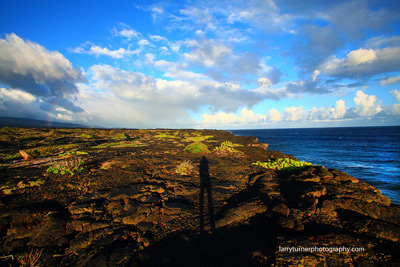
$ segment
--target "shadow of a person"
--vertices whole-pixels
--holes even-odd
[[[215,225],[214,216],[213,203],[211,187],[211,179],[209,173],[209,163],[206,157],[204,156],[203,156],[200,163],[200,183],[201,187],[200,192],[200,201],[199,199],[200,205],[200,234],[204,234],[204,199],[205,189],[207,192],[207,197],[209,216],[211,228],[211,232],[214,233],[215,231]]]

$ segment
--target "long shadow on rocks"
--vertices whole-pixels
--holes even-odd
[[[228,227],[218,228],[213,234],[205,236],[186,232],[177,232],[172,234],[147,248],[142,254],[131,260],[130,264],[138,266],[269,266],[274,263],[275,243],[276,237],[271,225],[269,225],[259,216],[254,216],[248,225],[241,225],[234,227]]]

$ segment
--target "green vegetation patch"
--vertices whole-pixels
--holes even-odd
[[[18,153],[12,154],[0,153],[0,161],[3,162],[7,162],[15,160],[22,159],[22,156]]]
[[[165,133],[160,133],[154,136],[156,138],[161,138],[159,139],[164,138],[170,139],[175,138],[180,138],[180,137],[176,135],[172,135]]]
[[[83,133],[79,136],[83,139],[89,139],[93,138],[93,135],[85,133]]]
[[[125,133],[119,133],[121,134],[117,134],[113,136],[113,139],[120,140],[124,140],[129,138],[129,136]]]
[[[207,139],[213,138],[215,136],[209,135],[205,136],[185,136],[187,137],[183,140],[181,141],[188,142],[202,142],[207,140],[208,141]]]
[[[207,145],[204,144],[200,142],[195,142],[191,144],[190,144],[184,148],[184,151],[187,151],[191,153],[201,153],[205,152],[206,153],[210,152],[207,146]]]
[[[313,166],[313,164],[308,162],[302,161],[293,160],[288,158],[282,158],[278,159],[273,159],[269,160],[266,162],[256,162],[251,164],[263,167],[268,169],[287,170],[292,170],[300,168],[307,166]]]
[[[0,186],[0,190],[4,193],[3,194],[9,195],[10,193],[11,195],[14,190],[27,188],[34,187],[40,187],[43,183],[44,185],[45,181],[41,179],[37,179],[39,180],[29,181],[28,180],[28,184],[27,184],[22,181],[18,182],[15,186],[15,183],[13,186],[9,184]]]
[[[193,172],[194,166],[191,161],[187,160],[181,162],[177,167],[175,171],[175,173],[176,173],[182,176],[186,175],[190,175]]]
[[[218,153],[237,153],[242,154],[244,153],[234,148],[243,145],[233,143],[229,141],[223,141],[220,146],[215,148],[213,151],[213,152]]]
[[[72,176],[76,173],[82,172],[83,168],[83,162],[80,158],[74,157],[76,158],[70,158],[62,161],[54,162],[53,163],[46,171],[47,173],[51,173],[64,175],[65,174],[69,174]]]
[[[36,158],[48,157],[48,156],[56,153],[59,152],[60,148],[56,146],[51,146],[47,147],[40,147],[26,150],[26,151],[31,157]]]
[[[116,148],[133,147],[138,147],[139,145],[135,142],[123,141],[119,141],[121,142],[104,143],[96,146],[92,146],[92,148],[98,149],[102,149],[110,147],[112,148]]]
[[[65,157],[66,157],[74,155],[86,155],[90,154],[88,152],[80,151],[68,151],[70,152],[63,153],[58,156]]]

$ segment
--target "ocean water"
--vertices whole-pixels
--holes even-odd
[[[383,194],[391,199],[393,203],[400,204],[400,127],[349,127],[345,128],[321,128],[287,129],[245,130],[230,130],[233,134],[241,136],[253,136],[258,138],[260,142],[269,144],[268,151],[278,150],[286,154],[292,155],[301,160],[324,166],[327,168],[334,168],[346,172],[360,180],[368,183],[381,190]]]

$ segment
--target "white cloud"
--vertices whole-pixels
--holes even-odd
[[[300,106],[300,107],[289,107],[284,109],[284,117],[286,121],[295,121],[302,120],[304,119],[303,112],[304,114],[303,107],[304,106]]]
[[[400,36],[393,36],[389,37],[383,36],[376,36],[378,37],[373,37],[367,40],[366,43],[366,47],[374,48],[393,47],[400,46]]]
[[[27,104],[36,101],[36,98],[31,94],[20,90],[14,89],[12,89],[0,88],[0,99],[7,99],[12,100],[18,102],[22,104]]]
[[[138,45],[141,46],[145,46],[150,45],[150,42],[146,39],[142,39],[138,41]]]
[[[184,55],[186,60],[195,63],[199,64],[200,66],[209,67],[207,68],[224,65],[226,61],[232,53],[232,48],[229,47],[223,44],[219,44],[212,40],[206,40],[202,43],[198,45],[200,46],[193,50],[192,54],[186,53]]]
[[[400,91],[396,89],[397,90],[393,90],[389,92],[394,96],[396,100],[400,102]]]
[[[6,88],[0,88],[0,116],[18,117],[27,118],[42,119],[46,119],[46,112],[41,109],[40,104],[40,100],[33,95],[24,91],[18,89]]]
[[[397,76],[388,78],[380,80],[380,85],[383,86],[391,85],[396,83],[400,82],[400,75]]]
[[[96,65],[91,67],[88,73],[91,81],[90,86],[94,90],[100,90],[107,91],[115,97],[138,103],[138,101],[148,104],[148,109],[161,104],[167,105],[171,108],[196,110],[202,106],[208,105],[215,111],[223,110],[226,111],[232,111],[244,106],[251,106],[261,101],[268,96],[257,92],[240,88],[237,84],[231,83],[220,83],[205,79],[195,79],[195,77],[189,81],[180,80],[168,81],[161,79],[157,79],[138,72],[125,71],[108,65]],[[165,112],[163,116],[169,116]],[[148,58],[153,58],[148,54]],[[190,73],[185,74],[190,76]]]
[[[375,51],[372,49],[364,49],[360,48],[360,49],[353,51],[352,51],[347,55],[346,62],[349,66],[354,66],[365,63],[370,63],[378,59]]]
[[[90,43],[87,43],[83,45],[75,48],[70,51],[72,52],[82,54],[86,54],[93,55],[97,57],[102,56],[102,55],[111,57],[117,59],[121,59],[127,56],[129,56],[133,54],[133,52],[125,49],[124,48],[120,48],[116,50],[111,50],[105,47],[101,47],[96,45],[90,45],[90,46],[89,50],[85,50],[84,46],[85,47]]]
[[[259,78],[258,81],[258,85],[262,87],[268,87],[272,85],[272,81],[269,79],[265,77],[261,78]]]
[[[239,4],[234,6],[229,9],[228,23],[243,22],[252,25],[257,28],[268,32],[285,31],[290,31],[294,17],[289,14],[281,14],[280,9],[275,5],[274,1],[270,0],[266,1],[258,0],[251,0],[249,1],[244,1]]]
[[[90,73],[92,78],[93,84],[95,88],[111,90],[117,97],[128,99],[147,100],[153,98],[153,94],[155,94],[157,89],[154,78],[145,75],[141,73],[135,72],[129,72],[116,68],[112,67],[108,65],[95,65],[90,68]]]
[[[356,98],[355,96],[354,101],[357,106],[354,111],[359,115],[362,116],[373,116],[378,113],[382,111],[382,107],[378,104],[376,103],[377,101],[377,97],[373,95],[367,95],[361,91],[357,91],[356,94]]]
[[[137,38],[139,34],[138,33],[138,32],[132,29],[124,29],[119,31],[118,30],[117,34],[124,37],[129,38],[127,39]]]
[[[321,72],[319,70],[315,70],[312,76],[313,83],[314,82],[315,82],[318,76]]]
[[[131,54],[131,52],[124,49],[125,48],[120,48],[116,50],[109,50],[108,48],[104,48],[95,45],[91,46],[89,51],[85,52],[96,56],[104,55],[109,56],[113,58],[120,59],[125,57],[126,56]]]
[[[328,123],[331,125],[336,121],[346,121],[350,123],[353,121],[360,121],[364,118],[380,120],[383,119],[396,120],[400,114],[400,104],[394,104],[388,107],[380,105],[377,100],[376,96],[372,95],[367,95],[361,91],[357,91],[354,101],[357,106],[348,108],[345,105],[345,101],[341,100],[336,101],[336,106],[327,106],[318,108],[314,107],[305,111],[302,106],[296,107],[294,106],[285,108],[282,115],[277,109],[272,108],[268,111],[267,115],[255,114],[249,109],[242,109],[240,115],[236,115],[231,113],[221,112],[213,114],[202,114],[203,121],[200,122],[199,126],[230,128],[248,128],[251,124],[251,127],[284,127],[296,125],[299,126],[307,123],[311,125],[314,123]],[[392,94],[400,100],[400,91],[393,89]],[[299,122],[303,124],[296,124]]]
[[[191,66],[205,68],[204,73],[212,79],[219,81],[225,81],[234,80],[247,81],[249,77],[248,75],[266,77],[270,78],[274,82],[280,78],[280,72],[270,66],[267,70],[263,64],[259,55],[252,52],[241,52],[235,53],[231,45],[210,39],[205,39],[200,42],[192,42],[187,46],[191,45],[192,50],[184,54],[184,61],[188,63]],[[267,73],[264,71],[266,70],[270,71]]]
[[[267,115],[268,121],[275,122],[281,121],[283,118],[283,116],[277,109],[273,108],[271,109],[270,109]]]
[[[339,119],[345,117],[345,116],[347,109],[345,106],[345,101],[341,100],[337,100],[339,101],[336,101],[336,107],[331,110],[332,112],[331,118],[332,117],[334,119]]]
[[[152,41],[157,42],[167,42],[168,40],[167,38],[162,36],[156,35],[149,35],[149,37]]]
[[[78,112],[84,111],[72,102],[74,100],[73,96],[79,92],[75,84],[84,81],[84,77],[79,69],[73,67],[71,63],[63,55],[56,51],[50,51],[36,43],[24,40],[12,33],[5,36],[5,39],[0,39],[0,82],[13,88],[17,88],[37,97],[41,97],[43,101],[53,101],[54,98],[61,99],[60,103],[64,108]]]
[[[203,120],[201,123],[202,126],[207,127],[211,127],[217,125],[221,127],[233,125],[244,125],[259,124],[263,124],[267,121],[267,116],[258,114],[255,114],[250,110],[246,108],[242,108],[239,115],[232,114],[221,112],[214,114],[208,114],[206,113],[202,115]]]
[[[119,28],[113,28],[112,33],[116,36],[121,36],[126,38],[129,40],[140,37],[141,35],[140,33],[133,29],[131,27],[124,23],[120,23],[118,27]]]
[[[319,68],[325,75],[345,78],[346,77],[355,77],[376,75],[382,73],[396,71],[400,68],[400,47],[389,47],[375,50],[371,49],[358,49],[349,53],[346,58],[339,59],[334,56],[325,61]]]

